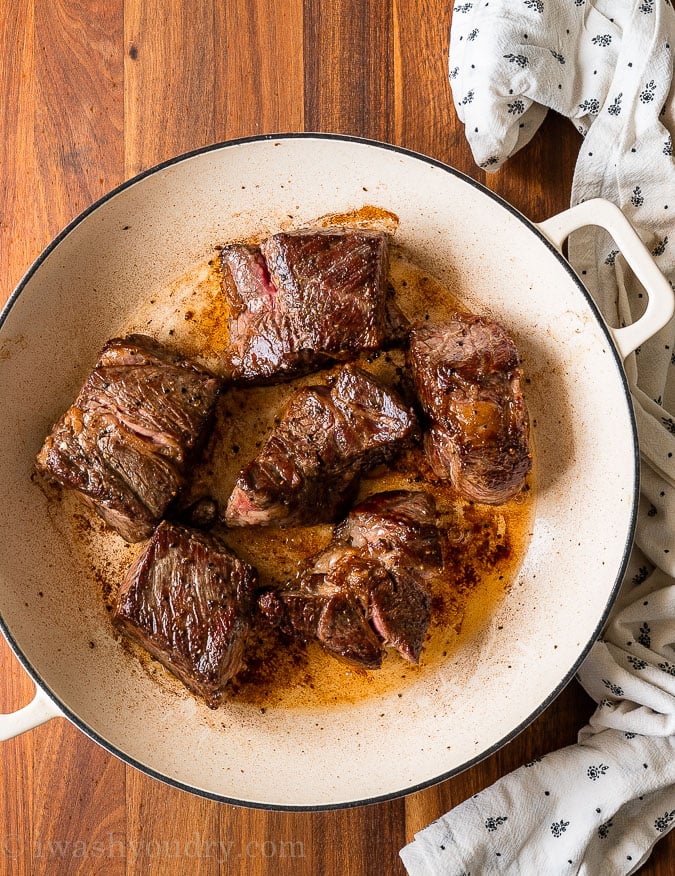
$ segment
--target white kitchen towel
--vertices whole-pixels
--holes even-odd
[[[422,830],[400,854],[410,876],[485,876],[489,874],[610,876],[635,872],[649,855],[655,842],[675,825],[675,326],[672,322],[625,362],[634,401],[642,456],[640,504],[635,545],[622,589],[601,640],[594,645],[579,672],[580,682],[599,705],[589,724],[580,731],[578,743],[521,767]],[[550,108],[568,117],[584,136],[573,180],[572,204],[595,197],[611,199],[626,213],[673,286],[675,279],[675,198],[673,48],[675,40],[675,12],[670,0],[483,0],[454,4],[450,52],[450,77],[455,105],[478,165],[492,172],[532,138]],[[591,228],[574,233],[570,241],[569,258],[613,326],[632,322],[644,310],[645,296],[606,232]]]

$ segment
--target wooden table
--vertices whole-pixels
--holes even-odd
[[[579,138],[570,122],[550,116],[532,143],[497,174],[487,175],[475,166],[452,105],[446,69],[451,5],[443,0],[122,0],[3,0],[0,26],[0,301],[4,301],[36,255],[69,220],[113,186],[142,170],[182,151],[235,137],[297,130],[341,132],[392,142],[448,162],[482,182],[536,221],[567,207]],[[168,787],[122,764],[61,718],[0,747],[0,873],[211,874],[404,874],[397,850],[432,819],[529,759],[573,742],[594,705],[574,682],[524,733],[485,762],[434,788],[389,803],[327,813],[272,813],[215,803]],[[16,710],[32,697],[32,685],[3,641],[0,645],[0,711]],[[675,873],[675,833],[663,840],[642,873],[658,876]],[[220,841],[221,854],[205,853]]]

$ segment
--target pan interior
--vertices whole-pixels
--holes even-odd
[[[111,195],[59,240],[27,277],[0,330],[0,532],[0,612],[9,635],[39,679],[86,728],[117,753],[166,778],[208,794],[252,804],[280,806],[334,806],[403,792],[461,769],[508,738],[562,687],[596,634],[614,594],[632,536],[636,474],[634,427],[623,374],[607,333],[573,273],[523,219],[474,184],[431,161],[375,144],[337,138],[285,137],[228,144],[170,164]],[[123,329],[140,303],[213,255],[214,244],[302,226],[327,213],[348,212],[374,204],[398,216],[396,238],[412,258],[442,280],[467,305],[502,322],[513,335],[524,360],[537,463],[536,518],[524,562],[510,593],[440,665],[401,695],[394,689],[333,708],[304,707],[260,709],[245,703],[228,704],[215,712],[155,678],[113,638],[92,567],[64,536],[61,513],[31,480],[33,459],[52,423],[70,404],[103,342]],[[120,543],[121,559],[134,552]]]

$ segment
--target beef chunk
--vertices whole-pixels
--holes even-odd
[[[144,647],[192,691],[204,698],[210,707],[216,708],[221,701],[226,683],[242,668],[245,642],[251,620],[255,582],[253,570],[234,555],[222,542],[212,535],[164,521],[157,528],[149,541],[129,570],[118,594],[113,621],[120,630]]]
[[[345,509],[354,494],[359,474],[367,468],[390,459],[416,432],[416,422],[411,411],[382,383],[364,371],[353,366],[345,366],[338,374],[332,386],[315,386],[303,388],[295,394],[278,425],[256,458],[241,471],[227,504],[226,519],[231,526],[266,524],[285,526],[335,520]]]
[[[365,554],[374,558],[391,570],[400,565],[407,565],[425,575],[442,564],[441,546],[436,521],[436,508],[434,499],[429,493],[398,490],[375,494],[358,504],[338,528],[337,536]]]
[[[259,249],[243,245],[236,244],[224,248],[220,255],[221,283],[229,311],[229,342],[223,363],[223,371],[233,383],[263,384],[286,380],[326,364],[331,360],[319,351],[304,347],[295,336],[292,321],[280,301],[278,291],[270,279],[265,261]]]
[[[432,468],[438,477],[450,480],[460,494],[470,500],[491,504],[504,503],[520,490],[531,467],[528,416],[521,388],[522,371],[516,347],[502,326],[497,323],[472,314],[456,313],[448,322],[440,325],[424,324],[411,331],[410,361],[418,397],[431,425],[425,436],[425,445]]]
[[[401,334],[402,317],[392,301],[387,281],[388,255],[388,236],[381,232],[357,230],[323,230],[310,232],[280,233],[266,239],[258,248],[239,244],[223,247],[220,257],[222,287],[229,309],[229,345],[222,368],[235,383],[270,383],[288,379],[324,366],[334,360],[347,360],[363,350],[379,349],[388,339]]]
[[[425,577],[442,563],[439,532],[435,522],[435,504],[430,494],[395,491],[376,495],[362,502],[336,530],[334,540],[328,548],[310,560],[300,571],[298,579],[283,589],[263,593],[257,602],[264,616],[287,634],[317,640],[326,651],[344,661],[370,669],[380,668],[385,644],[394,648],[408,661],[418,663],[430,620],[430,597]]]
[[[371,623],[385,643],[395,648],[404,658],[416,663],[419,658],[430,621],[430,601],[427,580],[443,563],[440,534],[437,526],[435,501],[429,493],[399,490],[375,494],[356,506],[337,530],[337,538],[345,542],[364,556],[376,561],[388,572],[388,579],[371,588],[369,606]]]
[[[97,511],[99,515],[127,541],[139,541],[149,536],[183,485],[190,458],[201,441],[214,409],[220,381],[186,361],[172,355],[151,338],[136,335],[108,341],[74,403],[52,429],[37,457],[37,469],[48,478],[74,490]]]
[[[262,242],[261,249],[272,281],[283,297],[284,309],[291,319],[302,347],[320,350],[330,355],[353,355],[363,349],[375,349],[383,342],[386,317],[386,284],[388,261],[388,238],[383,232],[350,230],[334,231],[289,234],[279,233]]]
[[[383,659],[382,644],[368,622],[363,605],[351,592],[343,592],[336,588],[331,594],[320,595],[305,591],[267,591],[261,594],[258,601],[260,609],[267,618],[280,627],[286,634],[305,639],[317,639],[328,653],[346,663],[369,669],[379,669]]]

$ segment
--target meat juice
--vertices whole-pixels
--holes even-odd
[[[247,667],[230,685],[229,697],[259,708],[316,706],[352,702],[393,689],[404,697],[420,677],[445,662],[452,672],[453,652],[488,624],[497,606],[518,583],[518,573],[529,542],[534,518],[535,472],[529,474],[524,490],[502,506],[489,506],[465,502],[445,483],[434,477],[419,447],[404,452],[392,465],[372,471],[362,478],[357,501],[382,490],[428,490],[436,499],[441,525],[447,533],[444,544],[445,566],[432,580],[432,621],[419,665],[411,665],[389,648],[381,670],[361,670],[335,660],[314,643],[279,642],[278,634],[261,624],[252,634],[247,652]],[[218,402],[215,426],[193,478],[185,504],[206,494],[216,497],[223,508],[241,468],[256,455],[292,395],[300,386],[324,383],[331,370],[311,374],[277,386],[227,389]],[[215,258],[193,267],[166,289],[154,290],[118,331],[147,333],[215,371],[220,353],[227,343],[227,315]],[[297,528],[247,527],[215,530],[238,555],[257,569],[260,586],[280,585],[294,578],[299,562],[326,548],[332,536],[331,524]],[[398,306],[411,321],[443,321],[455,308],[468,307],[460,276],[450,290],[429,271],[410,260],[403,248],[391,247],[389,276]],[[65,525],[64,532],[93,571],[109,606],[138,546],[125,546],[96,519],[85,518],[79,503],[66,496],[58,513],[66,511],[72,525]],[[365,354],[356,361],[362,368],[405,388],[405,361],[401,350]],[[397,217],[374,206],[350,213],[325,217],[315,225],[357,225],[395,232]],[[158,683],[184,697],[186,689],[143,650],[125,640],[124,646],[132,651]],[[525,391],[527,395],[527,366],[524,362]]]

